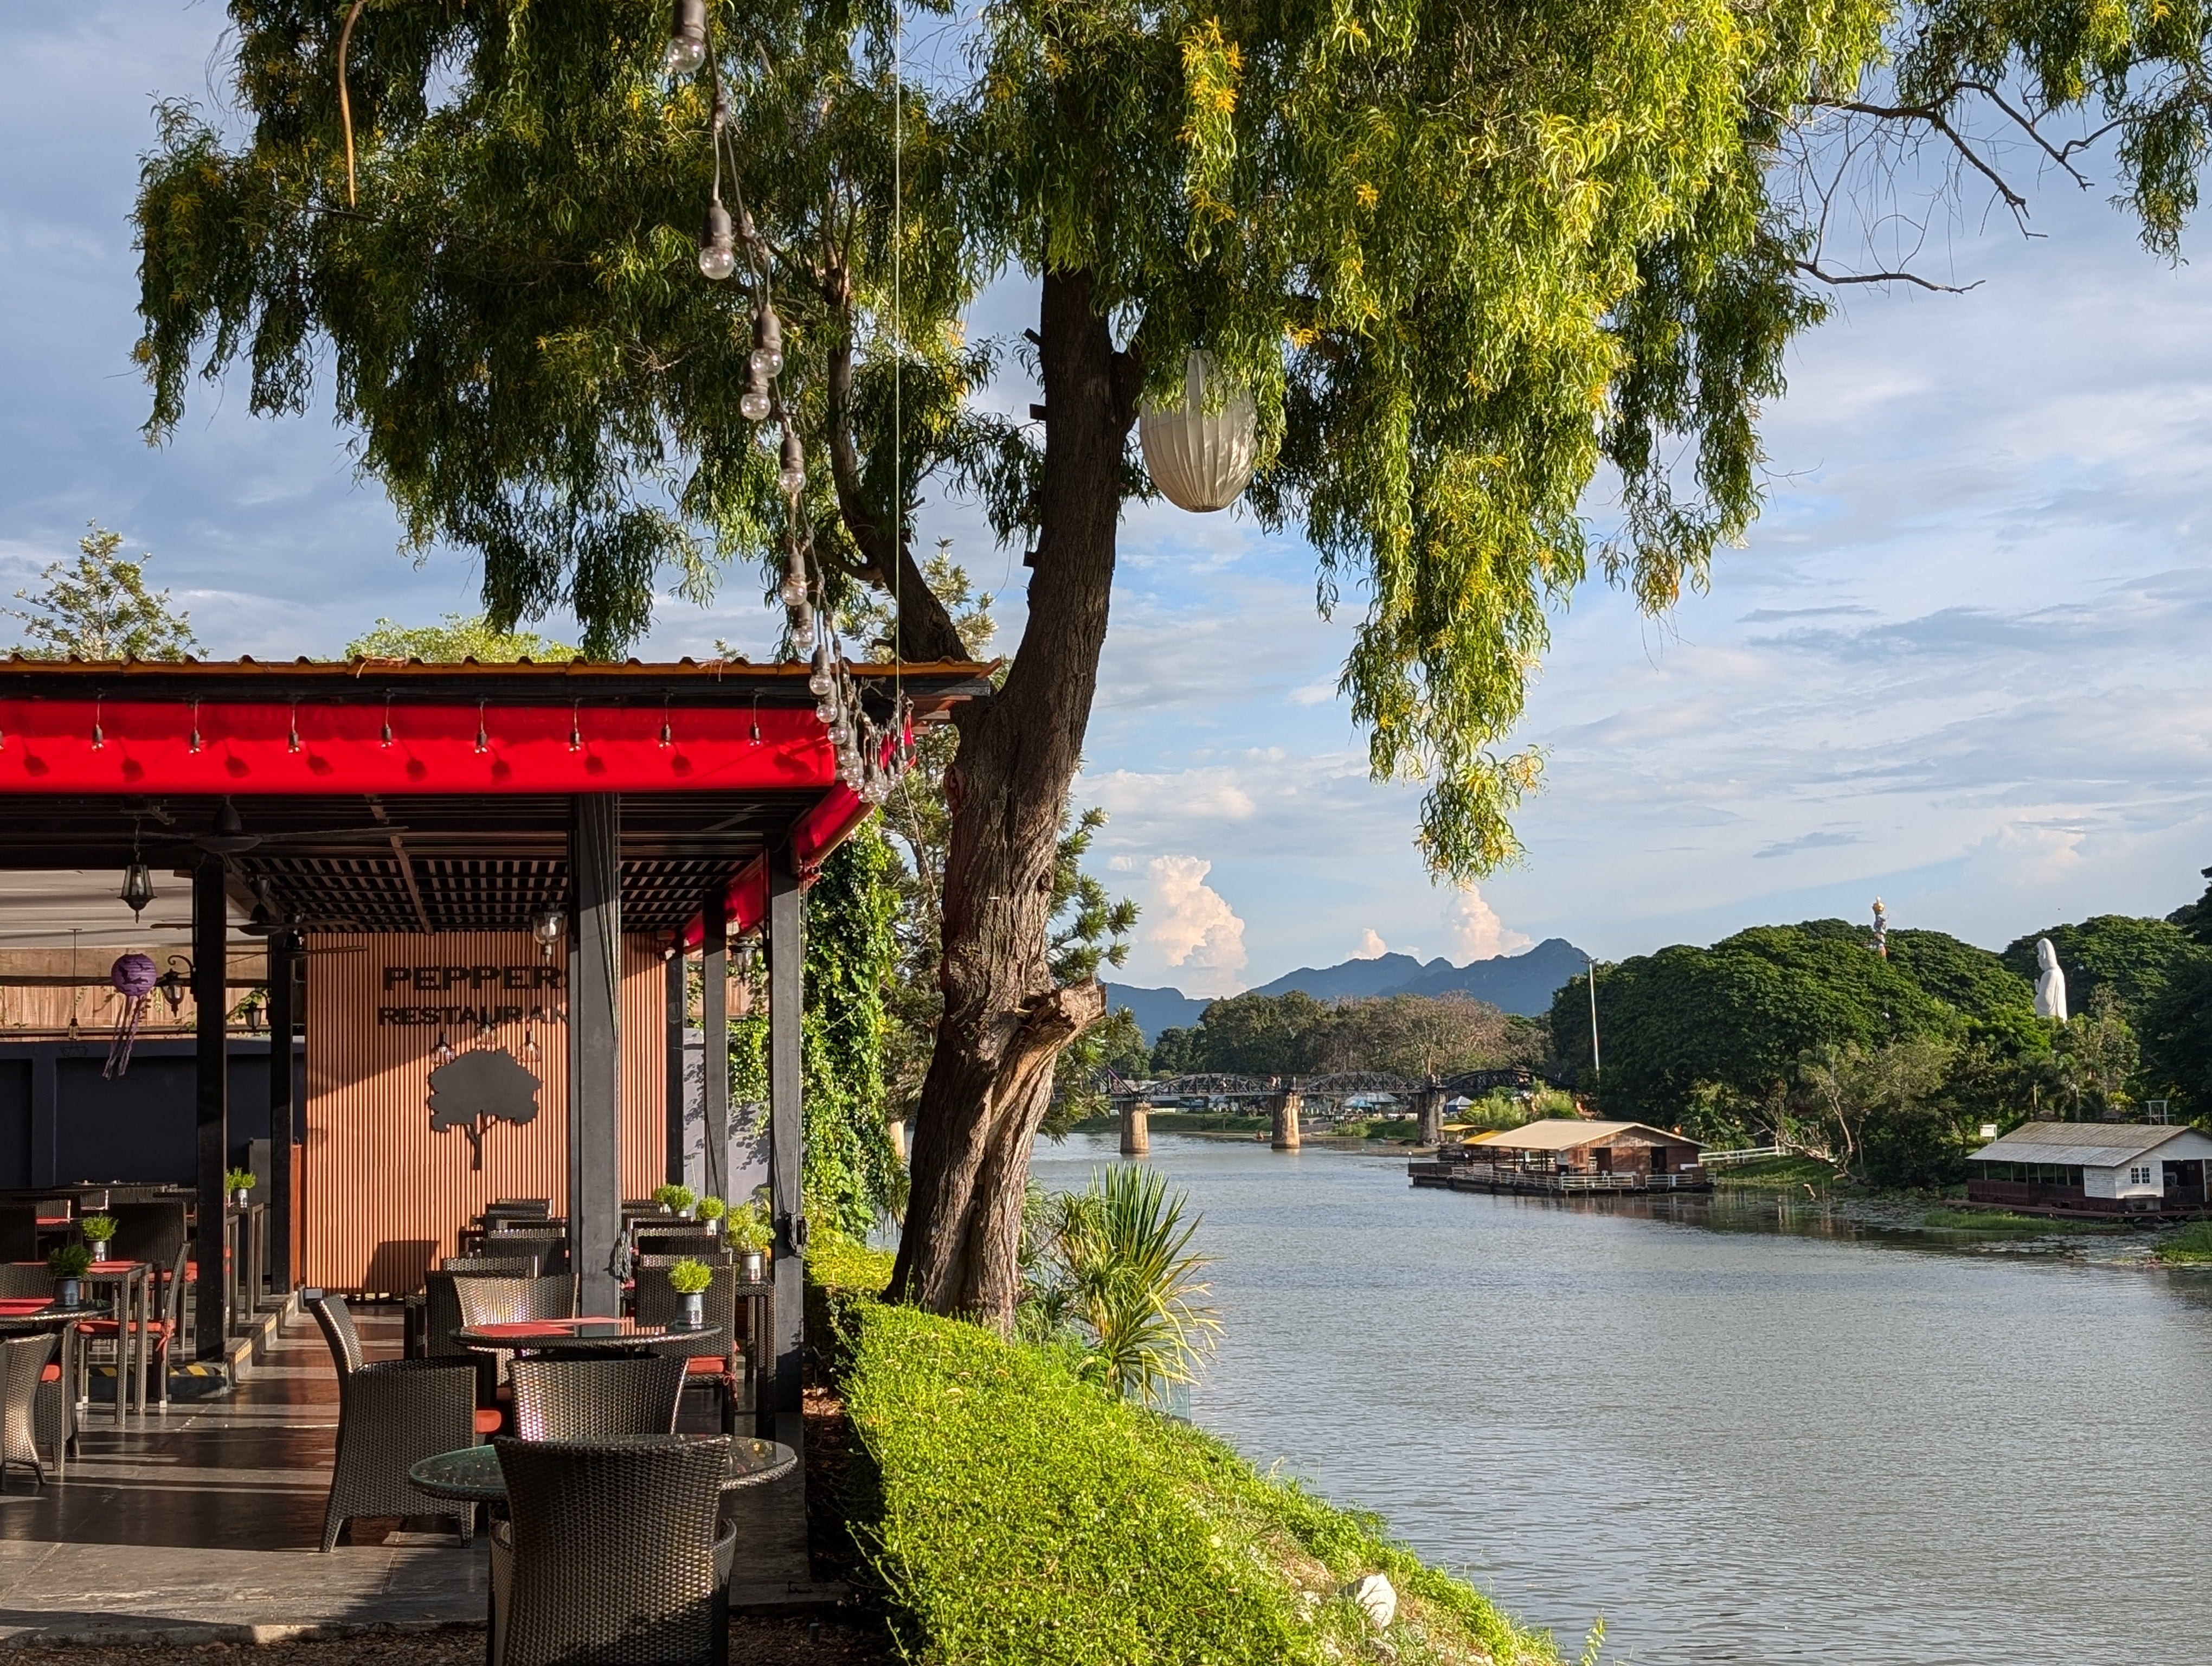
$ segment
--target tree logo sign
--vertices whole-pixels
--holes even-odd
[[[431,1130],[441,1134],[459,1128],[469,1137],[472,1153],[471,1170],[483,1170],[483,1134],[494,1120],[525,1126],[536,1119],[540,1080],[503,1048],[471,1049],[434,1068],[428,1077]]]

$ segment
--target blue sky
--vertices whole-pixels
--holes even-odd
[[[1790,391],[1766,421],[1772,496],[1745,547],[1720,558],[1711,590],[1655,623],[1597,584],[1563,613],[1519,739],[1547,751],[1547,787],[1520,819],[1528,860],[1469,894],[1430,885],[1411,843],[1418,788],[1368,782],[1362,744],[1334,689],[1352,623],[1315,617],[1310,552],[1231,514],[1193,518],[1161,504],[1130,513],[1083,796],[1111,812],[1099,865],[1146,908],[1126,979],[1214,994],[1384,946],[1463,960],[1556,933],[1610,958],[1813,914],[1863,917],[1879,893],[1899,926],[1934,926],[1985,944],[2096,911],[2163,913],[2197,894],[2212,854],[2212,575],[2203,555],[2212,463],[2212,283],[2148,258],[2106,202],[2109,176],[2089,193],[2049,182],[2034,201],[2036,241],[1977,223],[1953,234],[1948,268],[1983,285],[1966,296],[1859,292],[1790,356]],[[0,595],[27,583],[95,516],[143,550],[218,654],[328,654],[380,614],[418,622],[474,606],[477,570],[465,553],[408,560],[379,489],[358,481],[329,411],[282,423],[250,419],[238,388],[204,390],[166,448],[142,444],[146,392],[129,359],[137,281],[127,215],[155,94],[209,98],[224,14],[214,4],[100,0],[0,14]],[[647,651],[670,655],[767,638],[755,584],[741,575],[711,611],[668,599]],[[933,505],[923,519],[1002,600],[1005,642],[1018,633],[1023,569],[957,504]],[[1026,296],[1010,284],[988,297],[979,325],[1018,328]]]

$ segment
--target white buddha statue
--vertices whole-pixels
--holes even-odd
[[[2063,1024],[2069,1018],[2065,976],[2058,961],[2055,947],[2047,937],[2037,940],[2036,952],[2039,973],[2035,988],[2035,1011],[2039,1017],[2054,1018]]]

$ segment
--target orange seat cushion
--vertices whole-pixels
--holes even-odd
[[[42,1368],[40,1381],[58,1383],[61,1378],[61,1368],[58,1363],[50,1362]]]
[[[81,1322],[77,1327],[80,1335],[100,1337],[114,1337],[120,1328],[119,1322],[110,1317]],[[167,1320],[157,1320],[148,1322],[132,1320],[129,1328],[135,1335],[142,1327],[156,1338],[166,1338],[171,1328]]]
[[[480,1408],[474,1412],[475,1432],[480,1435],[489,1435],[497,1433],[502,1426],[503,1414],[497,1409]]]
[[[720,1356],[690,1357],[686,1362],[687,1374],[696,1376],[720,1376],[728,1373],[728,1361]]]

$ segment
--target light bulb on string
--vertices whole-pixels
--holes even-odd
[[[675,0],[670,35],[662,62],[663,72],[673,76],[686,76],[696,72],[706,60],[706,0]]]
[[[793,651],[801,656],[811,653],[816,645],[814,622],[811,610],[802,608],[793,612],[790,630]]]
[[[754,346],[748,360],[755,376],[762,380],[771,379],[780,373],[785,363],[780,319],[771,307],[763,306],[756,316],[754,329]]]
[[[770,398],[764,385],[757,374],[739,400],[740,413],[747,421],[757,423],[768,417],[772,407]]]
[[[805,575],[795,560],[786,570],[779,588],[779,599],[787,608],[796,609],[805,605],[809,599]]]
[[[455,1052],[450,1043],[445,1032],[441,1031],[431,1055],[434,1064],[441,1066],[452,1062],[455,1056]]]
[[[813,668],[808,680],[809,691],[819,697],[828,697],[833,690],[834,683],[828,659],[827,644],[817,648],[813,659]]]
[[[787,496],[796,498],[804,489],[805,483],[804,448],[796,431],[787,423],[782,441],[779,477],[780,484]]]
[[[720,199],[711,200],[707,208],[697,260],[699,270],[708,279],[720,282],[731,277],[736,265],[731,217]]]

